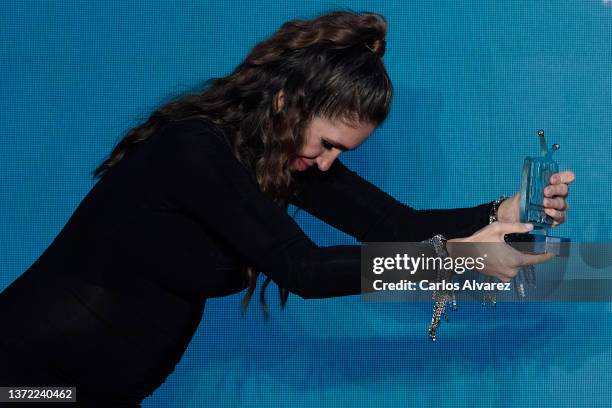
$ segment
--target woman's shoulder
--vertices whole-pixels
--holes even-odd
[[[164,144],[171,144],[177,147],[191,148],[195,148],[203,146],[225,146],[231,150],[231,146],[225,133],[221,127],[208,118],[193,116],[190,117],[167,121],[162,127],[160,131],[160,135],[164,141]]]
[[[162,128],[164,133],[188,134],[199,133],[209,133],[218,136],[223,136],[225,139],[225,135],[221,127],[208,118],[197,116],[192,116],[184,118],[168,120],[165,122]]]

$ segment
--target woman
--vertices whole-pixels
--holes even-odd
[[[527,231],[528,227],[518,222],[518,196],[469,208],[419,211],[402,204],[346,168],[337,158],[343,151],[355,149],[385,120],[391,104],[392,86],[382,61],[387,24],[381,15],[334,12],[309,21],[289,21],[267,40],[260,42],[230,76],[214,80],[205,90],[176,99],[154,112],[145,123],[131,130],[94,174],[100,178],[51,245],[33,265],[0,295],[0,324],[2,329],[0,385],[76,385],[78,401],[105,404],[136,404],[153,392],[175,368],[201,319],[206,299],[235,293],[247,288],[243,311],[251,298],[260,270],[280,286],[283,306],[289,291],[307,299],[360,294],[360,246],[317,247],[285,212],[291,202],[361,241],[421,241],[441,233],[452,241],[503,242],[504,233]],[[546,211],[558,224],[564,221],[567,208],[565,199],[573,173],[557,173],[547,191]],[[487,273],[508,281],[515,274],[519,263],[487,268]],[[530,265],[549,258],[535,255],[521,260]]]

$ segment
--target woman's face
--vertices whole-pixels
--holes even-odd
[[[347,150],[353,150],[366,140],[374,131],[375,125],[367,123],[361,123],[356,127],[352,127],[340,121],[332,121],[321,118],[315,118],[307,125],[304,135],[304,145],[298,154],[298,158],[291,164],[290,169],[296,171],[304,171],[312,166],[316,165],[320,171],[327,171],[340,153]]]

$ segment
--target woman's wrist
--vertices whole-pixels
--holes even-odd
[[[464,237],[466,238],[455,238],[447,240],[446,245],[446,249],[448,253],[448,257],[455,258],[460,256],[459,251],[460,253],[459,249],[462,247],[461,243],[470,242],[469,237]]]
[[[499,221],[501,222],[505,222],[506,213],[507,197],[503,195],[498,198],[492,203],[489,215],[489,224]]]
[[[520,222],[518,210],[519,206],[518,201],[520,200],[520,196],[518,193],[511,197],[504,197],[499,203],[496,209],[496,216],[494,221],[505,222]]]
[[[456,257],[455,252],[456,248],[455,245],[457,242],[461,242],[461,238],[455,238],[447,240],[446,247],[449,257],[454,258]]]

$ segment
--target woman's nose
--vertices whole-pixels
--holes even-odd
[[[341,152],[339,149],[333,149],[333,150],[319,156],[316,160],[317,165],[320,171],[326,171],[330,168],[334,161]]]

